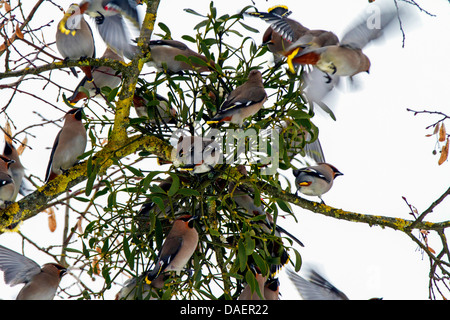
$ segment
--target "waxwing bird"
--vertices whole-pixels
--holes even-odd
[[[133,105],[135,109],[137,116],[143,118],[148,118],[150,123],[154,124],[162,122],[165,124],[172,123],[176,123],[176,119],[177,113],[176,109],[171,106],[169,101],[164,97],[160,95],[155,92],[143,92],[141,93],[135,92],[133,99]],[[157,102],[156,107],[155,106],[155,101]]]
[[[3,152],[3,156],[14,161],[9,164],[9,168],[8,172],[12,178],[14,182],[15,189],[14,194],[11,201],[15,201],[17,195],[21,192],[21,186],[23,190],[23,180],[25,173],[25,169],[21,163],[19,154],[16,148],[14,147],[13,142],[10,136],[10,132],[7,134],[5,133],[5,144]],[[8,122],[7,127],[9,130],[5,128],[5,131],[11,131]]]
[[[221,150],[219,144],[213,139],[205,138],[198,136],[180,136],[180,137],[177,143],[177,147],[173,149],[172,155],[173,165],[181,170],[189,171],[192,174],[198,174],[211,171],[221,158]]]
[[[49,263],[45,264],[41,267],[34,261],[20,254],[0,245],[0,268],[4,273],[4,280],[6,284],[13,286],[18,284],[25,283],[25,285],[19,293],[16,299],[19,300],[51,300],[54,298],[62,276],[66,273],[67,269],[60,265],[55,263]]]
[[[148,284],[151,284],[153,280],[163,272],[170,271],[176,271],[177,274],[181,272],[197,248],[198,242],[198,234],[194,226],[194,222],[199,216],[183,215],[174,221],[173,225],[162,246],[153,269],[147,272],[145,279]]]
[[[84,153],[87,142],[87,136],[85,128],[82,122],[82,108],[75,108],[68,111],[64,117],[65,121],[54,142],[49,161],[46,173],[45,180],[46,183],[75,165],[78,161],[78,157]]]
[[[293,72],[293,64],[309,64],[313,65],[328,75],[347,76],[351,77],[361,72],[369,72],[370,66],[370,59],[361,51],[368,43],[377,39],[383,34],[385,30],[401,12],[395,8],[381,7],[380,14],[372,17],[366,14],[345,33],[339,44],[316,47],[308,45],[306,41],[300,39],[292,45],[290,53],[287,60],[289,67]]]
[[[273,278],[267,280],[264,286],[264,296],[265,300],[279,300],[280,298],[280,291],[279,293],[280,287],[280,283],[278,279],[279,278]]]
[[[72,95],[68,100],[71,104],[75,104],[77,102],[82,99],[88,98],[87,94],[79,89],[83,87],[89,92],[89,96],[92,97],[100,93],[100,89],[104,87],[108,87],[112,89],[118,87],[121,83],[121,74],[115,70],[110,67],[106,66],[101,66],[92,68],[92,75],[93,81],[88,81],[89,79],[85,76],[78,85],[75,89]],[[109,59],[119,61],[124,61],[123,57],[114,52],[113,50],[107,47],[101,58]]]
[[[96,23],[97,29],[104,42],[118,54],[132,60],[136,54],[136,46],[132,45],[132,36],[125,20],[126,18],[136,30],[140,30],[140,23],[137,10],[137,3],[133,0],[82,0],[79,5],[81,14],[82,12],[94,18]]]
[[[151,40],[149,43],[151,56],[148,64],[154,67],[160,71],[166,68],[168,72],[173,74],[183,72],[181,71],[195,70],[199,72],[207,72],[212,70],[215,66],[214,61],[208,59],[204,56],[192,50],[183,43],[175,40]],[[177,60],[176,57],[181,55],[189,59],[190,63],[183,61]]]
[[[229,94],[217,113],[211,120],[207,121],[208,124],[214,123],[218,123],[226,121],[241,126],[246,118],[250,117],[257,113],[262,107],[264,103],[267,99],[267,95],[263,85],[261,72],[257,70],[251,70],[249,74],[248,79],[245,83],[239,86]]]
[[[319,163],[316,165],[303,168],[297,170],[293,170],[293,173],[296,178],[295,183],[297,187],[297,190],[306,195],[313,196],[317,196],[323,201],[321,197],[322,195],[330,190],[333,184],[334,179],[338,176],[343,175],[337,168],[330,164],[326,163]]]
[[[78,4],[71,4],[61,20],[58,24],[56,35],[56,45],[58,50],[65,60],[66,59],[77,60],[85,58],[95,58],[95,46],[91,28],[85,20]],[[92,80],[91,66],[86,67],[80,67],[85,74],[88,80]],[[77,73],[71,67],[72,72],[77,76]]]
[[[288,268],[287,271],[288,276],[304,300],[349,300],[349,298],[318,273],[312,269],[308,270],[308,280],[305,279],[298,274],[292,270]]]
[[[10,165],[15,162],[14,161],[0,154],[0,207],[6,207],[9,203],[13,201],[16,190],[14,180],[9,172]]]

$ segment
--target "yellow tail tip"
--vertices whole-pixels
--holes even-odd
[[[208,124],[213,124],[218,123],[221,121],[212,120],[205,122]]]
[[[278,8],[282,8],[288,10],[288,7],[284,5],[276,5],[268,9],[268,11],[269,13],[275,9]]]

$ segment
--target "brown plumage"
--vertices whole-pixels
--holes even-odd
[[[84,153],[87,142],[87,134],[82,122],[82,108],[75,108],[68,111],[65,116],[65,121],[55,140],[51,153],[46,173],[45,180],[46,183],[70,168],[78,162],[78,157]]]
[[[60,265],[55,263],[48,263],[43,265],[42,268],[34,261],[20,254],[0,245],[0,268],[4,273],[4,277],[5,283],[13,286],[18,284],[25,283],[25,285],[19,293],[16,299],[19,300],[51,300],[54,298],[62,276],[66,273],[67,269]]]
[[[0,154],[0,205],[4,207],[14,199],[15,191],[15,184],[13,179],[9,171],[10,166],[14,161]]]
[[[78,4],[71,4],[61,20],[57,25],[56,40],[57,49],[63,57],[65,59],[79,60],[87,57],[91,58],[95,57],[95,46],[91,28],[85,20]],[[80,67],[85,74],[88,80],[92,80],[91,66],[87,66],[85,67]],[[73,68],[71,68],[72,72],[76,75],[76,73]]]
[[[217,113],[211,120],[207,121],[207,124],[225,122],[230,122],[242,126],[245,119],[254,115],[260,110],[267,99],[267,95],[263,85],[261,72],[257,70],[251,70],[247,81],[235,89],[229,94]]]
[[[10,175],[14,181],[15,191],[11,201],[15,201],[16,198],[20,190],[21,186],[25,173],[25,169],[21,163],[19,154],[17,149],[14,147],[13,142],[10,136],[11,132],[9,122],[4,130],[9,133],[7,135],[5,132],[5,144],[3,152],[3,156],[14,161],[9,164],[9,171],[8,169]]]
[[[194,226],[194,221],[199,217],[189,215],[185,215],[180,217],[175,221],[160,250],[157,260],[153,269],[147,273],[145,280],[149,284],[161,273],[167,271],[176,271],[177,273],[181,272],[197,248],[198,242],[198,234]]]

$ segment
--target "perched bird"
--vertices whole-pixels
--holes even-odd
[[[324,278],[320,274],[313,270],[308,270],[308,275],[309,279],[307,280],[302,277],[292,270],[288,268],[287,271],[288,276],[295,286],[297,290],[304,300],[350,300],[344,293],[339,290]]]
[[[10,165],[15,162],[14,161],[0,154],[0,206],[5,207],[14,200],[15,191],[16,191],[14,180],[9,172]]]
[[[174,221],[173,225],[164,242],[159,253],[153,269],[147,272],[145,276],[145,280],[149,284],[161,274],[162,272],[171,271],[181,272],[190,259],[197,247],[198,243],[198,233],[194,227],[194,222],[199,216],[183,215]]]
[[[65,121],[54,142],[49,161],[46,173],[45,180],[46,183],[70,168],[77,163],[78,157],[84,153],[87,142],[87,134],[82,122],[82,108],[75,108],[68,111],[64,117]]]
[[[204,56],[192,50],[183,43],[175,40],[151,40],[149,43],[151,56],[148,64],[161,71],[165,69],[170,73],[178,73],[183,71],[194,70],[201,72],[207,72],[212,70],[215,66],[214,61],[208,59]],[[183,56],[187,58],[189,62],[175,59],[178,56]]]
[[[317,165],[303,168],[297,170],[293,170],[293,173],[296,178],[295,183],[297,187],[297,190],[306,195],[313,196],[317,196],[323,201],[321,197],[322,195],[330,190],[333,184],[334,179],[338,176],[343,175],[338,169],[330,164],[326,163],[318,163]]]
[[[11,201],[15,201],[16,198],[19,193],[23,194],[24,192],[23,180],[25,173],[25,169],[21,163],[19,154],[18,150],[14,147],[13,142],[10,135],[11,130],[8,122],[5,131],[5,144],[3,152],[3,156],[14,161],[9,164],[9,168],[8,172],[14,181],[15,191]]]
[[[221,150],[219,144],[213,139],[205,138],[198,136],[180,136],[176,148],[173,148],[172,157],[173,165],[181,170],[186,170],[193,174],[198,174],[211,171],[221,158]]]
[[[217,113],[211,120],[207,121],[208,124],[224,122],[225,121],[242,126],[245,119],[254,115],[260,110],[267,99],[267,95],[263,85],[261,72],[257,70],[251,70],[249,74],[248,79],[245,83],[239,86],[229,94]]]
[[[143,118],[148,118],[150,123],[154,124],[163,122],[162,123],[166,124],[171,123],[176,123],[177,110],[171,106],[168,100],[164,97],[160,95],[155,92],[140,92],[137,88],[133,98],[133,105],[135,109],[137,116]]]
[[[97,29],[101,37],[106,44],[119,55],[124,56],[130,60],[134,58],[136,54],[136,46],[132,44],[132,36],[125,20],[126,18],[136,30],[140,30],[140,23],[137,10],[137,3],[133,0],[82,0],[79,5],[80,11],[82,14],[86,14],[94,18],[96,23]]]
[[[280,298],[280,291],[279,293],[280,287],[280,283],[278,279],[279,278],[273,278],[267,280],[264,286],[264,296],[265,300],[279,300]]]
[[[41,267],[34,261],[16,252],[2,246],[0,246],[0,268],[4,273],[4,282],[12,286],[19,284],[26,283],[19,293],[16,299],[19,300],[51,300],[54,298],[62,276],[66,273],[67,269],[60,265],[55,263],[49,263],[45,264]]]
[[[322,71],[329,75],[346,76],[353,76],[361,72],[369,72],[370,66],[370,59],[361,51],[368,43],[377,39],[384,33],[384,31],[399,14],[399,11],[394,7],[391,8],[381,7],[380,13],[375,19],[379,19],[379,23],[370,23],[371,17],[366,14],[346,32],[339,43],[333,45],[311,46],[307,40],[301,38],[291,46],[287,61],[292,72],[294,69],[293,64],[309,64],[313,65]]]
[[[85,20],[78,4],[71,4],[70,6],[57,26],[56,37],[56,45],[58,50],[65,60],[68,59],[77,60],[87,58],[95,58],[95,46],[91,28]],[[80,67],[85,74],[88,81],[92,80],[91,66],[87,66],[85,67]],[[77,76],[75,69],[71,68],[72,72]]]
[[[99,93],[100,93],[101,88],[106,87],[113,89],[119,86],[121,82],[121,74],[116,71],[110,67],[106,66],[101,66],[92,68],[92,75],[93,81],[89,82],[87,77],[84,77],[75,89],[72,95],[68,100],[71,104],[74,104],[80,100],[88,97],[85,92],[79,90],[82,86],[89,92],[89,96],[93,97]],[[101,58],[109,59],[119,61],[124,61],[123,57],[114,52],[113,50],[107,47]]]

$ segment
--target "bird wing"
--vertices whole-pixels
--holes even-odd
[[[137,5],[136,0],[112,0],[108,2],[108,4],[104,7],[120,12],[120,14],[130,20],[135,27],[139,29],[140,27],[140,23],[137,10]]]
[[[249,12],[245,14],[258,17],[269,23],[272,29],[281,35],[281,37],[289,41],[293,40],[295,36],[295,33],[291,26],[286,18],[289,14],[280,15],[276,13],[272,12]]]
[[[288,267],[287,272],[288,276],[304,300],[346,300],[348,299],[345,295],[327,281],[321,277],[325,283],[321,283],[314,281],[309,281],[305,279],[290,269]]]
[[[58,133],[55,139],[52,149],[48,165],[45,177],[45,181],[48,181],[49,178],[51,173],[51,169],[55,152],[58,145],[60,136],[62,131],[62,128]]]
[[[148,273],[147,278],[151,280],[155,279],[160,273],[166,269],[166,268],[171,262],[175,257],[179,251],[182,245],[183,241],[182,237],[177,236],[175,237],[168,237],[165,242],[158,256],[158,258],[154,268]]]
[[[6,284],[12,285],[16,285],[22,283],[26,283],[30,281],[33,276],[41,272],[40,266],[34,261],[16,252],[2,246],[0,246],[0,268],[4,273],[4,280]]]
[[[264,90],[252,89],[244,96],[240,93],[242,93],[241,86],[235,89],[237,90],[232,91],[220,108],[220,113],[229,112],[227,111],[236,110],[253,105],[262,102],[267,96]]]
[[[379,14],[375,11],[371,12],[370,15],[366,14],[362,15],[348,28],[341,40],[340,44],[354,48],[362,49],[370,42],[380,38],[389,24],[399,15],[399,11],[395,8],[391,7],[392,8],[381,7]]]
[[[309,175],[317,177],[325,180],[329,182],[329,179],[328,179],[321,173],[315,169],[311,167],[306,167],[308,168],[297,169],[299,170],[293,170],[293,172],[294,176],[298,176],[301,172],[306,173]]]
[[[151,40],[149,43],[150,46],[167,46],[175,48],[181,50],[186,50],[189,48],[183,43],[178,41],[172,40],[165,40],[161,39],[159,40]]]
[[[138,48],[131,44],[131,35],[125,22],[121,14],[117,14],[110,16],[104,16],[103,22],[100,24],[96,24],[100,35],[104,41],[108,46],[119,54],[124,56],[131,60],[133,59],[136,53]]]

